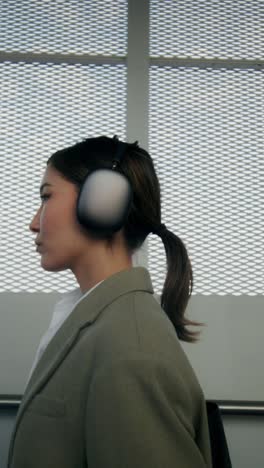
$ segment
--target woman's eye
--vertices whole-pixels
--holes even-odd
[[[41,200],[44,201],[48,199],[49,197],[50,199],[50,195],[46,194],[44,194],[40,196]]]

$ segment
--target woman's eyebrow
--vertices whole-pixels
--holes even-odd
[[[40,186],[40,193],[41,195],[43,188],[44,190],[44,187],[48,186],[52,186],[52,184],[46,182],[44,183]]]

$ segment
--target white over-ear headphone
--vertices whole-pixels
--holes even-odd
[[[127,149],[130,145],[121,141],[115,136],[113,140],[115,150],[113,156],[113,161],[112,168],[99,168],[89,173],[85,179],[79,193],[77,204],[77,217],[80,224],[94,233],[100,235],[107,235],[112,234],[120,229],[124,224],[127,217],[132,200],[132,192],[131,185],[127,177],[118,171],[118,166]]]

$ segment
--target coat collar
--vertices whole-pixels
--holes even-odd
[[[35,395],[52,375],[67,355],[77,340],[81,330],[94,322],[107,306],[121,296],[134,291],[144,291],[153,294],[153,290],[149,273],[144,267],[135,267],[128,270],[124,270],[113,275],[105,280],[89,294],[80,301],[76,305],[72,312],[62,325],[48,345],[34,371],[30,379],[18,412],[16,424],[16,430],[26,408]]]
[[[32,387],[39,386],[39,382],[46,378],[57,367],[67,354],[77,338],[80,331],[87,326],[94,322],[106,306],[121,296],[134,291],[145,291],[153,294],[153,290],[149,273],[144,267],[136,267],[128,270],[124,270],[113,275],[105,280],[96,288],[82,300],[78,302],[74,309],[48,345],[34,371],[28,387]]]
[[[28,388],[39,386],[39,381],[47,378],[52,371],[54,371],[67,354],[77,338],[81,330],[95,321],[102,311],[112,302],[121,296],[134,291],[145,291],[153,294],[153,290],[149,273],[144,267],[135,267],[128,270],[124,270],[109,277],[96,287],[93,291],[78,302],[71,313],[62,325],[48,345],[33,373],[29,382]]]

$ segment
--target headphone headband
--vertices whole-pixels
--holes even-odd
[[[113,164],[112,169],[115,169],[116,167],[121,161],[129,145],[128,144],[128,143],[120,141],[117,136],[116,134],[113,138],[116,144],[116,148],[113,160]]]

